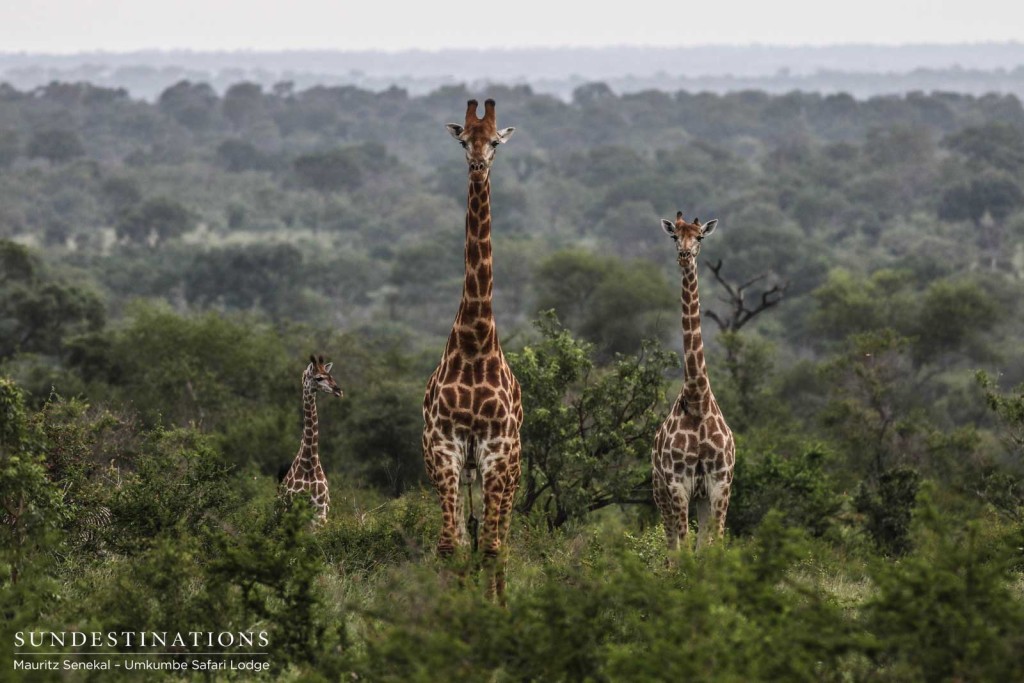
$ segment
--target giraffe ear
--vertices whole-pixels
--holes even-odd
[[[331,362],[326,364],[324,369],[326,373],[330,373],[333,366],[333,362]]]
[[[310,364],[316,365],[316,359],[314,355],[312,354],[310,354],[309,358]]]
[[[706,237],[715,231],[718,223],[718,219],[712,219],[702,226],[702,237]]]
[[[516,129],[513,127],[508,127],[497,132],[498,142],[502,144],[507,142],[511,138],[514,133]]]
[[[675,225],[673,222],[666,219],[661,219],[661,225],[664,230],[668,235],[674,239],[678,239],[675,230]]]
[[[449,123],[445,125],[447,129],[454,139],[462,141],[460,137],[464,131],[464,127],[458,124],[453,123]]]

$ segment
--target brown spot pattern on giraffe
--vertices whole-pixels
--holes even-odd
[[[442,529],[437,547],[439,554],[446,555],[467,542],[463,520],[457,517],[461,509],[459,483],[462,468],[471,462],[481,468],[484,512],[481,540],[485,555],[495,557],[488,585],[488,594],[501,596],[504,589],[504,547],[507,539],[511,506],[518,484],[520,451],[519,432],[523,415],[518,384],[506,363],[499,342],[491,304],[493,285],[490,240],[490,175],[481,179],[474,173],[475,155],[491,145],[497,134],[493,100],[486,101],[484,118],[476,118],[476,101],[469,101],[462,139],[471,156],[464,251],[465,273],[462,300],[441,361],[429,380],[423,404],[424,425],[423,440],[425,468],[437,492],[442,510]]]
[[[304,494],[309,496],[315,509],[318,523],[324,522],[328,516],[330,501],[328,482],[320,462],[318,448],[318,418],[316,406],[316,392],[320,390],[341,395],[340,389],[329,373],[329,368],[322,356],[318,359],[311,357],[310,362],[303,374],[303,425],[302,439],[298,453],[280,485],[280,492],[285,495]],[[323,385],[317,381],[316,377],[324,377]]]
[[[713,529],[700,528],[700,537],[707,540],[724,533],[735,455],[734,440],[712,392],[705,365],[701,332],[697,273],[695,259],[682,259],[682,250],[704,233],[699,222],[687,223],[679,212],[675,224],[675,234],[681,270],[681,305],[685,377],[679,396],[657,433],[652,451],[652,477],[654,498],[663,519],[668,545],[672,549],[686,543],[689,526],[689,505],[691,500],[708,499],[714,516]]]

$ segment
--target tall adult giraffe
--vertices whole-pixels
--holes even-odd
[[[496,129],[495,101],[487,99],[483,119],[477,116],[477,100],[468,101],[464,126],[452,123],[446,127],[465,150],[469,181],[465,230],[465,278],[460,306],[439,365],[428,381],[423,406],[423,450],[426,469],[439,497],[444,521],[437,547],[440,556],[451,556],[456,546],[468,543],[460,489],[463,472],[480,471],[484,513],[481,543],[488,567],[488,595],[503,600],[505,581],[506,548],[513,501],[520,478],[520,429],[523,419],[520,386],[506,362],[499,341],[492,306],[492,268],[490,186],[489,174],[496,148],[510,139],[515,128]]]
[[[684,356],[684,381],[681,391],[668,416],[657,433],[652,454],[653,484],[654,497],[663,519],[669,550],[675,550],[681,542],[686,547],[689,524],[688,510],[691,499],[695,502],[698,518],[698,547],[712,540],[711,519],[713,514],[718,537],[724,533],[735,459],[734,439],[711,390],[706,368],[702,341],[696,257],[700,250],[701,241],[716,229],[717,219],[702,225],[696,217],[691,224],[685,221],[680,210],[674,223],[663,219],[661,225],[676,243],[682,282],[682,321]]]
[[[326,521],[330,502],[328,483],[320,461],[318,447],[318,417],[316,405],[316,392],[321,391],[342,398],[343,392],[330,373],[334,363],[325,363],[323,356],[315,357],[311,354],[309,363],[302,375],[304,429],[299,451],[280,484],[280,492],[286,494],[308,493],[316,512],[318,525]]]

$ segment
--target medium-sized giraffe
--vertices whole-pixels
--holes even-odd
[[[711,542],[714,536],[711,526],[713,516],[718,538],[723,536],[735,461],[734,438],[712,393],[705,363],[701,327],[696,257],[700,250],[701,241],[716,229],[717,219],[702,225],[696,217],[692,223],[684,221],[681,210],[674,221],[662,220],[662,227],[676,243],[678,261],[682,276],[682,321],[684,356],[684,382],[678,398],[657,433],[652,454],[653,484],[654,497],[663,519],[669,550],[675,550],[681,542],[685,548],[689,526],[689,503],[695,501],[698,520],[698,547]]]
[[[469,100],[464,125],[448,124],[448,130],[464,149],[468,166],[468,188],[464,254],[465,276],[461,302],[440,363],[428,381],[423,406],[423,449],[426,471],[440,498],[443,524],[437,547],[440,556],[450,556],[457,547],[468,543],[460,487],[463,476],[470,482],[477,469],[480,473],[484,512],[481,543],[488,568],[488,595],[502,600],[505,584],[504,569],[512,506],[520,476],[520,429],[523,419],[520,387],[502,353],[492,306],[493,270],[491,238],[490,171],[497,147],[510,139],[514,128],[497,129],[494,100],[486,100],[484,118],[477,117],[477,100]]]
[[[309,364],[302,375],[304,429],[299,451],[280,484],[281,494],[308,493],[317,515],[317,523],[321,524],[326,521],[330,502],[328,483],[320,461],[318,446],[318,417],[316,403],[316,392],[321,391],[341,398],[344,394],[330,373],[333,363],[325,363],[322,355],[318,358],[311,355]]]

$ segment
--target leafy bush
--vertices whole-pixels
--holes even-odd
[[[743,453],[737,458],[733,491],[730,501],[727,523],[731,534],[750,535],[771,509],[778,510],[787,525],[802,528],[814,536],[825,536],[836,523],[843,499],[835,482],[825,468],[828,458],[822,450],[813,448],[796,457],[785,457],[771,452],[758,458],[755,453]],[[741,451],[748,450],[741,441]]]
[[[347,573],[373,573],[407,560],[421,558],[425,548],[431,548],[440,516],[435,496],[422,490],[404,495],[400,500],[389,501],[371,510],[349,516],[334,514],[325,526],[319,530],[312,542],[317,552],[327,562]]]
[[[1014,680],[1024,668],[1024,634],[1019,627],[1024,621],[1024,606],[1011,584],[1013,547],[1007,537],[987,538],[981,526],[974,521],[964,525],[951,521],[923,494],[913,522],[912,540],[917,550],[897,563],[878,563],[873,575],[879,591],[866,605],[867,625],[879,644],[876,658],[889,680],[943,681],[948,680]]]
[[[896,468],[882,473],[875,485],[862,481],[854,498],[854,505],[857,511],[864,515],[864,525],[867,532],[881,552],[891,555],[902,555],[911,548],[910,528],[915,501],[920,485],[920,475],[916,470],[908,468]]]
[[[10,379],[0,377],[0,415],[4,419],[0,423],[0,572],[0,586],[9,586],[16,583],[28,567],[39,562],[48,563],[48,558],[44,553],[53,549],[58,541],[65,510],[60,489],[48,478],[41,446],[42,437],[32,423],[25,409],[23,392]]]
[[[228,468],[210,445],[208,438],[193,430],[183,429],[168,430],[156,429],[147,436],[134,463],[134,472],[126,473],[124,484],[111,501],[115,529],[109,539],[120,551],[130,554],[147,547],[162,535],[177,536],[196,533],[214,523],[237,499],[228,480]]]
[[[465,679],[571,681],[696,679],[701,680],[819,680],[838,670],[843,657],[857,645],[856,633],[823,594],[789,576],[788,571],[806,550],[797,533],[785,529],[776,516],[767,519],[756,540],[746,547],[728,550],[717,548],[700,557],[683,556],[677,571],[648,570],[622,546],[610,549],[598,564],[577,564],[568,576],[549,576],[529,592],[513,594],[506,612],[468,592],[447,590],[426,574],[403,574],[401,581],[415,583],[398,604],[390,600],[374,606],[377,619],[368,632],[366,653],[350,653],[353,670],[369,680],[421,681]]]
[[[550,314],[536,323],[542,340],[509,357],[509,362],[522,387],[524,408],[522,493],[517,506],[526,515],[537,509],[552,529],[607,506],[653,502],[649,496],[650,448],[663,416],[659,408],[664,398],[662,373],[679,365],[676,355],[648,342],[637,355],[618,355],[606,371],[596,370],[589,356],[590,345],[577,340]]]

